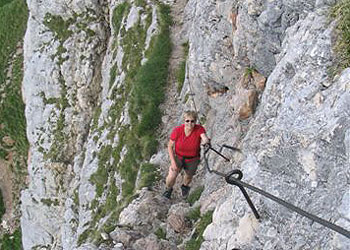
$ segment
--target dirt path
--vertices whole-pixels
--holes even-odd
[[[165,103],[162,104],[161,108],[163,112],[164,118],[162,124],[161,123],[160,136],[161,150],[165,150],[168,142],[170,133],[174,126],[178,125],[178,121],[182,111],[178,108],[181,101],[179,98],[179,94],[177,90],[177,86],[176,73],[182,60],[184,59],[184,53],[182,45],[186,40],[182,36],[182,31],[183,13],[187,0],[177,0],[174,4],[171,9],[171,13],[173,20],[173,24],[171,28],[171,39],[173,46],[169,64],[169,68],[168,83],[166,93]],[[168,171],[165,168],[164,171]]]
[[[165,103],[162,104],[161,109],[163,113],[163,119],[160,130],[160,149],[158,150],[165,152],[169,164],[170,162],[167,151],[167,146],[172,129],[176,126],[178,126],[181,119],[183,110],[182,107],[183,103],[178,92],[176,74],[181,62],[184,60],[184,50],[183,45],[187,40],[183,33],[183,28],[184,10],[188,0],[176,0],[172,7],[171,13],[173,20],[173,25],[171,28],[171,38],[173,46],[172,52],[169,64],[168,86],[166,92]],[[180,193],[180,187],[182,183],[182,172],[177,179],[171,201],[174,204],[183,201],[183,197]],[[163,193],[165,189],[165,178],[168,172],[169,165],[161,166],[161,170],[163,178],[158,185],[158,189],[160,193]],[[195,186],[195,177],[191,185]]]
[[[177,90],[177,86],[176,73],[182,60],[184,59],[184,53],[182,44],[187,41],[185,37],[183,37],[182,30],[183,16],[184,9],[187,3],[187,0],[177,0],[172,7],[171,13],[173,20],[173,24],[171,28],[171,38],[173,46],[169,66],[168,87],[166,93],[166,99],[165,103],[161,107],[164,114],[165,119],[162,124],[161,129],[161,143],[168,143],[168,138],[172,128],[177,125],[180,115],[181,117],[182,111],[178,107],[181,101],[179,98],[179,94]]]

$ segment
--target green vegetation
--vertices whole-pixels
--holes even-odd
[[[9,61],[11,57],[16,49],[18,42],[22,40],[26,27],[26,22],[28,17],[27,8],[24,0],[1,0],[0,3],[0,86],[3,86],[6,76],[6,69]]]
[[[197,225],[196,224],[195,232],[192,236],[192,237],[186,244],[185,250],[196,250],[200,249],[200,247],[204,239],[203,236],[203,234],[206,228],[212,221],[212,217],[213,211],[209,211],[201,217],[201,218]]]
[[[171,23],[170,12],[170,8],[162,4],[160,9],[161,17],[161,31],[156,40],[153,51],[150,56],[147,62],[141,67],[136,76],[135,79],[131,111],[132,117],[135,122],[138,113],[142,117],[137,126],[137,134],[142,137],[149,136],[149,140],[144,140],[147,141],[152,140],[156,135],[156,129],[161,121],[161,114],[159,106],[164,100],[164,88],[167,82],[168,68],[168,63],[170,56],[171,50],[170,31],[169,27]]]
[[[189,51],[189,43],[187,42],[183,44],[182,43],[184,54],[184,58],[181,62],[179,67],[176,73],[177,85],[178,83],[177,87],[178,93],[180,93],[182,89],[185,80],[186,68],[186,63]]]
[[[108,177],[108,173],[110,169],[111,166],[106,163],[109,161],[111,154],[112,146],[108,145],[109,146],[104,146],[102,147],[98,156],[99,162],[99,167],[97,171],[90,177],[90,181],[95,184],[96,188],[96,193],[97,197],[101,197],[102,194],[104,190],[104,185],[107,184]]]
[[[53,205],[54,206],[58,206],[59,204],[59,203],[58,199],[53,199],[55,200],[49,199],[41,199],[41,202],[47,206],[49,207]]]
[[[23,37],[25,32],[28,16],[28,12],[26,4],[24,0],[0,0],[0,97],[0,158],[7,160],[11,159],[9,166],[14,173],[13,186],[13,200],[15,208],[19,203],[19,198],[20,190],[24,188],[25,184],[27,155],[29,147],[26,135],[26,122],[24,114],[24,105],[22,100],[21,87],[23,76],[23,53],[21,50]],[[1,250],[18,250],[22,249],[21,242],[21,233],[19,228],[11,235],[7,234],[0,236],[0,242]],[[0,193],[0,221],[5,211],[5,207],[2,195]],[[15,215],[19,217],[19,211],[15,211]],[[10,154],[12,158],[7,158]]]
[[[0,8],[7,4],[11,2],[13,0],[0,0]]]
[[[158,178],[157,166],[147,163],[152,155],[156,152],[158,145],[156,138],[156,130],[161,121],[159,106],[164,100],[164,92],[167,81],[168,71],[168,63],[171,51],[170,32],[169,26],[171,22],[170,15],[170,8],[160,3],[158,11],[160,26],[160,33],[152,39],[151,46],[145,51],[146,32],[152,21],[152,13],[151,8],[147,7],[139,12],[147,16],[144,21],[138,20],[134,26],[126,30],[122,24],[123,18],[127,16],[130,8],[126,2],[116,7],[113,13],[113,26],[115,30],[115,40],[120,37],[118,42],[124,53],[122,64],[122,69],[125,74],[124,84],[114,84],[117,74],[119,74],[117,65],[112,66],[110,74],[110,91],[113,102],[108,114],[109,119],[99,129],[96,123],[97,115],[94,119],[96,133],[107,128],[109,133],[106,138],[111,142],[101,147],[97,155],[99,163],[96,173],[92,175],[90,180],[96,187],[96,197],[91,206],[93,213],[93,221],[89,224],[87,229],[79,238],[79,245],[88,239],[98,243],[101,239],[100,231],[109,232],[114,229],[118,221],[119,212],[135,198],[135,191],[140,188],[151,186]],[[119,121],[128,102],[128,112],[130,119],[130,124],[123,124]],[[116,173],[123,179],[121,191],[116,187],[115,178]],[[115,136],[119,138],[118,144],[112,146]],[[147,55],[147,61],[140,65],[144,55]],[[106,203],[100,203],[100,197],[106,197]],[[138,186],[136,186],[136,179],[140,171]],[[107,218],[101,226],[101,218]],[[139,1],[139,6],[143,6],[144,1]],[[117,201],[118,194],[121,198]]]
[[[186,200],[188,201],[186,202],[189,202],[191,206],[199,199],[204,189],[204,186],[201,186],[197,188],[190,193]]]
[[[5,205],[3,199],[2,193],[0,189],[0,221],[2,221],[2,216],[5,214],[6,210]]]
[[[340,33],[336,41],[335,48],[337,59],[337,64],[336,66],[338,70],[342,70],[350,66],[350,45],[349,47],[350,41],[350,0],[341,0],[333,7],[331,13],[331,17],[337,19],[337,31]]]
[[[17,229],[12,235],[8,234],[5,234],[2,239],[1,246],[1,250],[19,250],[23,249],[22,246],[21,237],[22,237],[20,229]]]
[[[73,91],[69,97],[68,94],[68,89],[65,80],[61,71],[58,71],[58,80],[61,90],[61,96],[58,98],[46,98],[44,93],[40,93],[45,104],[56,104],[57,111],[52,111],[51,119],[55,120],[51,123],[56,126],[53,126],[52,131],[53,138],[52,139],[53,143],[50,149],[47,151],[42,150],[45,159],[56,162],[63,161],[70,161],[71,154],[67,153],[66,141],[70,140],[72,136],[72,131],[67,131],[65,110],[69,107],[72,106],[71,103],[76,101],[76,92]],[[83,32],[83,33],[88,41],[95,35],[95,32],[89,28],[89,24],[97,21],[98,17],[93,9],[88,9],[80,14],[74,13],[70,18],[66,19],[58,15],[54,15],[50,13],[46,13],[45,15],[43,24],[48,28],[48,31],[52,32],[55,40],[59,42],[56,52],[52,57],[58,66],[61,66],[69,57],[67,50],[64,46],[65,41],[73,35],[72,26],[76,27],[78,32]],[[43,47],[47,45],[46,43]]]
[[[63,47],[63,43],[74,33],[68,28],[74,23],[75,23],[75,19],[71,18],[67,20],[64,20],[61,16],[57,16],[53,15],[50,13],[46,13],[45,17],[44,18],[44,25],[47,26],[54,35],[56,40],[58,40],[60,43],[56,53],[52,58],[53,60],[57,57],[58,61],[58,65],[62,65],[62,63],[66,60],[68,56],[63,58],[63,54],[67,52],[67,49]],[[64,85],[64,80],[63,83]]]
[[[207,119],[205,116],[201,116],[203,117],[200,117],[199,122],[200,120],[200,124],[202,124],[202,125],[206,123]]]
[[[251,77],[253,73],[255,70],[253,67],[248,67],[245,69],[244,76],[245,78],[250,77]]]
[[[70,29],[69,31],[69,26],[73,24],[75,22],[73,18],[67,19],[69,20],[64,20],[61,16],[57,16],[53,15],[50,13],[46,13],[44,20],[44,25],[48,27],[54,34],[56,39],[60,41],[62,43],[68,39],[73,33]]]
[[[112,18],[112,23],[114,31],[117,33],[119,32],[122,20],[126,13],[128,13],[128,11],[130,7],[130,3],[126,2],[124,2],[120,4],[114,9],[114,12]]]
[[[6,79],[8,65],[16,50],[16,47],[22,39],[25,31],[27,18],[28,18],[27,9],[24,1],[20,0],[15,0],[11,1],[0,1],[0,24],[7,24],[5,25],[0,25],[0,95],[4,95],[6,97],[0,99],[0,154],[1,158],[5,158],[9,151],[18,151],[18,158],[26,157],[28,148],[28,144],[25,130],[26,126],[24,114],[24,106],[21,94],[21,83],[23,76],[22,67],[23,59],[22,55],[17,56],[12,63],[13,64],[12,73],[9,79]],[[7,145],[3,142],[4,137],[9,138],[14,141],[14,145]],[[18,18],[18,16],[22,16],[24,18]],[[6,85],[4,81],[8,81]]]
[[[155,171],[157,168],[158,167],[154,165],[149,163],[144,163],[146,164],[142,164],[140,168],[141,169],[141,173],[140,182],[138,187],[139,189],[143,187],[149,187],[153,185],[160,177],[158,173]]]
[[[2,103],[0,103],[0,123],[2,127],[0,130],[0,136],[1,150],[6,151],[6,154],[11,151],[15,150],[21,156],[26,158],[28,150],[28,142],[26,136],[26,122],[24,114],[24,104],[22,100],[21,89],[21,83],[23,76],[22,67],[23,59],[22,55],[18,55],[13,62],[12,75],[10,79],[11,85],[5,86],[5,90],[4,93],[5,97]],[[4,143],[4,138],[9,138],[14,141],[14,144],[10,143]]]
[[[187,215],[186,214],[186,219],[192,223],[196,222],[201,216],[200,215],[200,206],[198,206],[196,207],[191,209]]]
[[[59,101],[58,100],[57,98],[46,98],[46,97],[44,92],[41,92],[40,95],[42,98],[45,105],[50,104],[55,104]]]
[[[158,239],[162,240],[163,238],[165,241],[166,237],[166,233],[164,229],[160,227],[155,231],[155,235],[156,235]]]
[[[147,3],[146,2],[145,0],[135,0],[135,5],[141,7],[145,8]]]

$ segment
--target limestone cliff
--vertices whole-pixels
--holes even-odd
[[[176,187],[174,198],[169,201],[161,196],[168,163],[166,144],[172,127],[181,123],[181,113],[186,109],[197,109],[214,147],[226,144],[240,148],[240,152],[223,151],[232,161],[228,163],[215,154],[210,154],[209,163],[212,168],[225,173],[237,168],[243,172],[244,180],[318,216],[350,230],[349,170],[350,154],[350,72],[348,68],[331,73],[335,56],[333,51],[336,22],[329,14],[336,1],[251,0],[247,1],[213,0],[137,0],[99,1],[95,0],[49,1],[29,0],[28,5],[30,15],[24,43],[24,68],[23,93],[26,106],[27,134],[30,144],[28,167],[29,187],[21,193],[23,249],[199,249],[349,249],[350,240],[255,193],[249,193],[262,218],[256,220],[238,188],[228,185],[222,177],[208,173],[202,165],[192,186],[192,195],[198,190],[199,200],[182,200]],[[183,83],[176,77],[181,67],[185,73]]]

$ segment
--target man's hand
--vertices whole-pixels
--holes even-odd
[[[203,148],[206,150],[208,150],[211,146],[210,141],[206,142],[208,143],[203,144]]]

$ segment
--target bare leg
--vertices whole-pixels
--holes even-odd
[[[168,188],[172,188],[174,185],[176,181],[176,179],[179,173],[179,171],[175,171],[170,167],[169,166],[169,171],[168,175],[166,179],[166,187]]]
[[[194,176],[188,175],[185,171],[184,180],[183,178],[183,183],[185,186],[189,186],[190,182],[191,184],[192,178]]]

